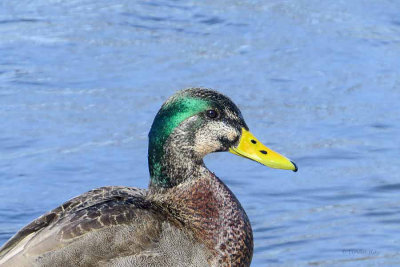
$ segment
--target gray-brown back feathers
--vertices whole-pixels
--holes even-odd
[[[7,266],[201,266],[200,263],[207,264],[207,257],[202,246],[196,242],[188,235],[167,221],[165,216],[154,207],[145,199],[146,191],[135,188],[117,187],[102,187],[88,192],[65,203],[59,207],[40,217],[22,229],[0,249],[0,266]]]

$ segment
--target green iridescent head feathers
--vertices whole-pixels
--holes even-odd
[[[192,96],[190,90],[184,90],[179,92],[165,102],[157,114],[153,122],[149,135],[149,168],[151,179],[151,183],[163,187],[169,187],[170,182],[170,178],[165,176],[162,171],[162,158],[164,154],[164,146],[166,141],[175,128],[180,125],[183,121],[190,117],[211,107],[212,105],[211,100],[203,99],[198,97]]]
[[[186,173],[194,164],[202,164],[202,155],[217,151],[228,151],[231,141],[237,139],[242,127],[247,127],[237,106],[227,97],[214,90],[198,88],[191,88],[185,90],[179,91],[162,105],[153,122],[149,135],[149,149],[148,154],[149,168],[151,179],[151,186],[168,188],[178,184],[186,178],[181,175],[190,175]],[[214,118],[217,114],[221,116]],[[171,154],[171,150],[176,153]],[[179,127],[179,131],[175,130]]]
[[[165,161],[163,157],[165,156],[166,144],[167,140],[177,127],[181,125],[184,121],[194,116],[211,109],[216,109],[220,110],[229,109],[234,113],[241,117],[240,112],[233,102],[228,98],[217,92],[209,89],[192,88],[176,92],[178,93],[171,97],[162,105],[154,120],[149,135],[149,149],[148,154],[149,168],[151,179],[151,185],[163,187],[171,187],[171,179],[165,173],[163,169]],[[196,126],[192,128],[186,133],[188,138],[198,130],[196,127],[200,127],[207,123],[202,116],[197,116]],[[181,144],[174,144],[179,146]]]

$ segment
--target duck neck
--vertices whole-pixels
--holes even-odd
[[[148,161],[150,176],[150,188],[171,188],[185,181],[194,177],[199,177],[204,170],[205,167],[202,158],[196,156],[192,148],[192,141],[177,134],[171,134],[168,139],[165,140],[163,144],[159,144],[150,140],[148,157]]]

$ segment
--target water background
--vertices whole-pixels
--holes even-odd
[[[207,156],[205,162],[232,190],[240,200],[251,220],[255,239],[255,250],[252,266],[392,266],[400,263],[400,0],[319,1],[315,0],[221,1],[180,1],[4,0],[0,2],[0,245],[30,221],[68,199],[93,188],[107,185],[148,186],[147,152],[147,135],[153,119],[163,101],[179,89],[195,86],[211,87],[228,95],[238,104],[252,132],[268,146],[288,156],[299,165],[299,173],[270,169],[227,153],[219,153]]]

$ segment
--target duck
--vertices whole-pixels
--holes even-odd
[[[154,266],[250,266],[253,254],[253,235],[249,218],[237,198],[227,185],[205,166],[203,159],[206,155],[215,152],[229,152],[272,168],[297,171],[296,164],[284,156],[263,145],[250,131],[239,109],[230,98],[215,90],[204,88],[189,88],[177,92],[165,101],[156,115],[149,132],[148,161],[150,180],[148,189],[119,186],[107,186],[91,190],[72,199],[36,219],[21,229],[0,248],[0,267],[14,266]]]

